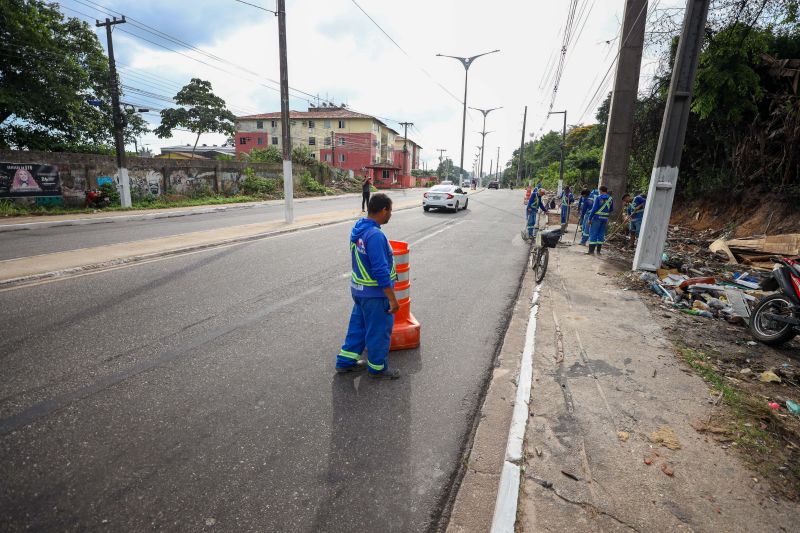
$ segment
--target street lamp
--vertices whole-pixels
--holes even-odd
[[[465,127],[467,103],[468,73],[469,68],[476,58],[501,51],[498,49],[492,51],[469,57],[452,56],[443,54],[437,54],[437,57],[446,57],[455,59],[461,62],[462,65],[465,69],[465,87],[463,104],[462,125],[462,132],[461,155],[460,162],[461,172],[463,172],[464,153],[465,135]]]
[[[502,109],[502,106],[496,108],[486,109],[482,109],[478,108],[470,107],[470,109],[477,110],[483,114],[483,127],[481,132],[483,139],[481,151],[483,155],[483,147],[485,140],[485,135],[492,132],[486,132],[486,118],[489,113],[495,110]],[[481,176],[483,172],[483,156],[481,156],[480,169]]]
[[[560,162],[560,176],[558,184],[558,195],[560,195],[563,189],[564,163],[565,141],[566,127],[567,115],[567,111],[565,110],[563,111],[549,112],[548,115],[549,116],[553,114],[564,114],[562,133],[561,153]]]

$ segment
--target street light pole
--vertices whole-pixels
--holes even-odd
[[[495,110],[502,109],[502,107],[487,109],[482,109],[478,108],[470,107],[470,109],[477,110],[483,114],[483,126],[481,134],[482,134],[483,140],[481,148],[481,158],[479,172],[482,177],[483,173],[483,151],[485,140],[485,135],[492,132],[486,132],[486,120],[487,116],[490,112]]]
[[[560,174],[557,193],[560,195],[563,189],[564,166],[565,144],[566,125],[567,117],[567,111],[566,110],[562,111],[550,112],[549,111],[548,116],[552,114],[564,114],[562,133],[561,153],[560,162]]]
[[[460,172],[464,173],[463,171],[465,136],[465,126],[466,120],[467,100],[468,78],[468,72],[469,68],[476,58],[501,51],[498,49],[492,51],[469,57],[452,56],[443,54],[437,54],[437,57],[448,57],[460,61],[465,70],[465,83],[462,118],[462,136],[461,145],[460,168]]]

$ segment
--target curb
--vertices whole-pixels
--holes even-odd
[[[64,278],[88,272],[99,271],[126,264],[141,262],[164,257],[175,256],[217,247],[242,243],[295,232],[338,224],[352,220],[351,216],[323,222],[318,222],[290,228],[281,229],[240,237],[236,237],[213,242],[173,249],[159,252],[124,258],[60,270],[52,271],[4,280],[0,280],[0,290],[15,288],[34,282],[57,278]],[[397,208],[395,212],[419,208],[418,205]]]
[[[540,283],[534,289],[531,299],[531,310],[525,338],[525,343],[520,365],[520,371],[506,451],[491,528],[491,533],[514,533],[515,529],[521,474],[521,463],[523,459],[523,445],[528,419],[528,408],[530,401],[533,365],[533,356],[537,316],[539,307],[538,302],[541,287]]]

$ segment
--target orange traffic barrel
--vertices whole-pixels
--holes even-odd
[[[530,184],[527,188],[525,198],[524,204],[525,202],[526,206],[528,202],[532,193],[532,190]]]
[[[393,252],[397,277],[394,290],[400,307],[395,316],[391,338],[390,351],[418,348],[420,342],[420,324],[412,314],[410,308],[410,273],[409,246],[407,242],[397,241],[389,241]]]

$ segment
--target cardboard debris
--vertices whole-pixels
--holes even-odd
[[[727,262],[734,264],[738,264],[737,260],[724,239],[718,239],[709,246],[709,250],[713,252],[721,252],[725,253],[728,257],[729,261]]]
[[[731,240],[726,243],[730,250],[734,253],[740,252],[746,254],[770,255],[769,254],[788,256],[793,256],[800,255],[800,234],[786,234],[782,235],[775,235],[757,238],[736,239]]]

